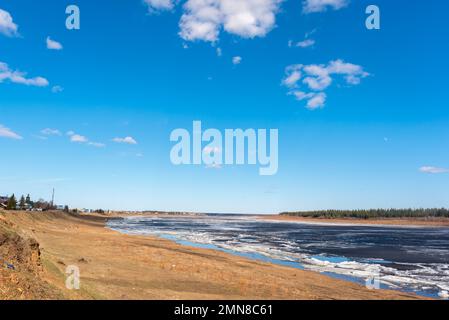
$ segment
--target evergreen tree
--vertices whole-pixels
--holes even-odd
[[[425,209],[421,208],[419,209],[380,209],[358,210],[329,210],[315,211],[293,212],[285,212],[280,215],[319,218],[350,218],[368,219],[379,218],[419,218],[423,219],[428,218],[449,218],[449,210],[445,208],[431,208]]]
[[[12,195],[9,199],[7,205],[7,210],[15,210],[17,205],[17,201],[14,194],[12,194]]]
[[[19,208],[22,210],[24,210],[26,206],[26,204],[25,197],[22,195],[19,202]]]
[[[25,202],[26,204],[31,205],[32,205],[32,202],[29,193],[26,197]]]

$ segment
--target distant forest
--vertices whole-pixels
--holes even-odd
[[[313,218],[329,218],[333,219],[338,218],[354,218],[363,219],[386,218],[445,218],[449,217],[449,210],[444,208],[439,209],[435,208],[433,209],[381,209],[359,210],[327,210],[315,211],[293,212],[283,212],[279,215],[286,216],[306,217]]]

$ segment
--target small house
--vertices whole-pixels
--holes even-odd
[[[7,205],[9,201],[9,197],[0,196],[0,208],[5,209],[7,208]]]

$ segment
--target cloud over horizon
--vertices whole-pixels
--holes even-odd
[[[424,166],[419,169],[420,172],[430,174],[434,174],[449,173],[449,169],[445,168],[430,166]]]
[[[48,136],[60,136],[62,135],[60,131],[56,129],[46,128],[41,130],[41,134]]]
[[[122,138],[116,138],[112,139],[113,142],[120,143],[135,145],[138,144],[136,140],[132,137],[129,136]]]

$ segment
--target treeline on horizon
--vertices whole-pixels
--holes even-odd
[[[449,210],[444,208],[417,209],[413,209],[380,209],[358,210],[326,210],[294,212],[283,212],[279,214],[282,216],[307,217],[312,218],[329,218],[333,219],[338,218],[354,218],[363,219],[386,218],[449,218]]]

